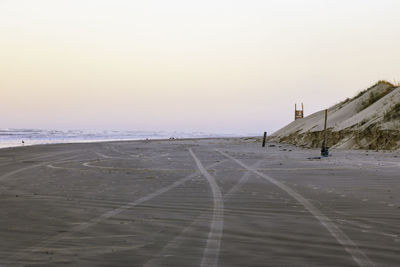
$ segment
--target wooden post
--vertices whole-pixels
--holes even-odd
[[[267,132],[264,132],[263,140],[262,147],[265,147]]]
[[[321,150],[321,153],[325,153],[326,149],[326,145],[327,131],[327,123],[328,109],[325,110],[325,115],[324,130],[324,137]]]

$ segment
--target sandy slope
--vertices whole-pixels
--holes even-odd
[[[396,118],[391,118],[388,114],[400,115],[394,108],[400,103],[400,87],[395,87],[388,83],[384,82],[379,82],[367,90],[362,94],[352,99],[348,99],[328,109],[329,145],[342,148],[397,149],[400,147],[400,116]],[[288,125],[274,133],[270,138],[271,141],[277,141],[312,147],[318,147],[321,143],[320,138],[324,123],[324,111],[322,110],[299,120],[294,121]]]

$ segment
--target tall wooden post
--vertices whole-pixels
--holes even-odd
[[[264,132],[263,140],[262,145],[262,147],[265,147],[266,139],[267,132]]]
[[[324,130],[324,137],[321,150],[321,155],[324,156],[328,156],[328,152],[326,147],[327,131],[327,123],[328,109],[326,109],[325,112]]]

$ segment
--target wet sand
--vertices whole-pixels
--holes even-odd
[[[332,157],[317,159],[319,151],[269,143],[265,149],[253,139],[205,139],[195,140],[136,141],[82,144],[66,144],[0,149],[0,266],[55,266],[62,265],[85,266],[398,266],[400,261],[400,152],[334,151]]]

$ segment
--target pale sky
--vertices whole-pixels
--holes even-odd
[[[271,133],[293,120],[294,104],[304,102],[306,115],[330,106],[383,79],[393,82],[400,82],[400,1],[378,0],[374,1],[362,0],[279,0],[241,1],[227,0],[199,1],[181,0],[102,1],[68,0],[0,0],[0,128],[155,130],[203,131],[218,133],[261,133],[265,130]]]

